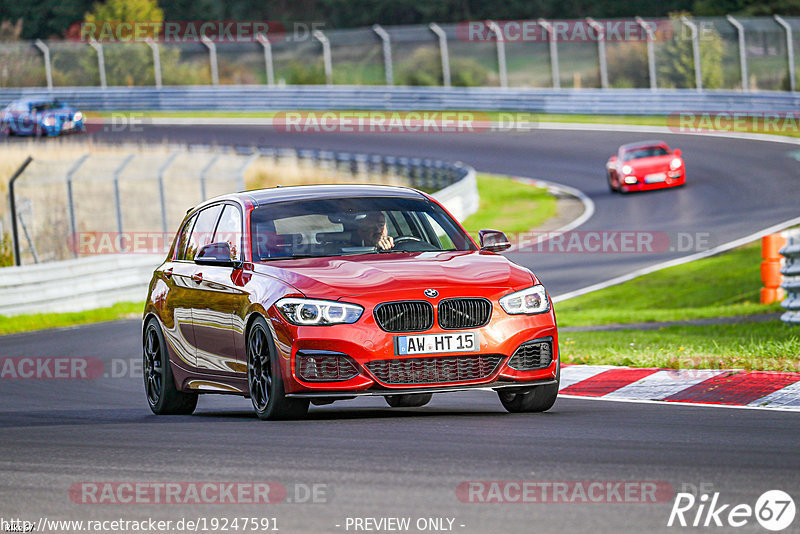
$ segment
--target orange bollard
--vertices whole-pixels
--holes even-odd
[[[779,250],[786,244],[786,239],[778,233],[762,237],[762,260],[760,268],[762,282],[765,286],[761,288],[760,295],[760,300],[761,304],[769,304],[783,299],[783,291],[780,287],[784,277],[780,274],[781,262],[781,257]]]

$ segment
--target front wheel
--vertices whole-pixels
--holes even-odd
[[[150,319],[145,328],[143,344],[143,371],[145,391],[149,407],[154,414],[161,415],[189,415],[195,410],[199,396],[195,393],[182,392],[177,389],[172,372],[164,336],[158,323],[155,319]]]
[[[560,363],[559,361],[555,384],[551,384],[540,386],[536,386],[510,392],[501,389],[497,391],[500,400],[504,408],[509,412],[513,413],[536,412],[543,412],[548,410],[552,407],[556,400],[558,395],[560,379]]]
[[[277,360],[277,351],[266,323],[262,317],[258,317],[249,330],[247,340],[247,354],[248,358],[247,373],[250,397],[257,416],[263,420],[295,419],[304,417],[307,413],[309,404],[308,399],[292,399],[286,398],[280,367]]]
[[[614,186],[611,173],[607,173],[607,180],[609,191],[612,193],[616,193],[620,191],[616,188]]]

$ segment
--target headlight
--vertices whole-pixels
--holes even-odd
[[[622,168],[622,173],[626,175],[634,173],[633,172],[633,168],[629,165],[624,165]]]
[[[670,165],[670,169],[672,170],[676,170],[680,168],[682,164],[682,163],[681,159],[677,158],[675,158],[671,161]]]
[[[43,119],[43,124],[46,126],[51,126],[55,125],[55,117],[50,116],[52,117],[47,117]]]
[[[79,111],[73,115],[73,121],[77,122],[82,120],[83,116],[81,112]]]
[[[542,285],[537,285],[526,289],[509,294],[499,299],[500,306],[510,315],[520,314],[536,314],[549,311],[550,306],[545,289]]]
[[[344,324],[354,323],[359,319],[364,310],[361,306],[333,301],[307,299],[303,298],[283,298],[276,302],[276,307],[289,322],[298,326]]]

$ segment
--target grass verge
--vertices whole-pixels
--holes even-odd
[[[800,366],[800,332],[796,326],[787,325],[776,319],[772,321],[698,326],[670,326],[654,330],[635,330],[572,332],[563,332],[558,340],[564,363],[617,365],[637,367],[766,370],[777,371],[797,371]]]
[[[668,115],[622,115],[600,114],[596,115],[576,114],[542,114],[523,112],[476,111],[481,119],[487,118],[493,121],[501,120],[507,124],[511,116],[516,121],[533,122],[603,124],[638,125],[642,126],[675,127],[675,119],[668,121]],[[185,111],[119,111],[89,112],[89,116],[108,118],[122,115],[147,118],[272,118],[281,111],[223,111],[207,110]],[[800,137],[800,132],[792,121],[771,123],[769,127],[765,127],[763,117],[754,120],[742,119],[721,121],[722,127],[715,129],[713,120],[704,122],[698,117],[692,128],[701,128],[709,131],[754,133]],[[365,110],[329,110],[347,114],[367,114],[373,112]],[[388,110],[375,112],[387,115],[395,112]],[[308,110],[317,113],[323,112],[319,110]],[[306,110],[291,110],[302,112]],[[677,128],[675,133],[681,133]]]
[[[560,326],[578,326],[670,321],[704,318],[754,315],[780,311],[779,303],[767,306],[759,304],[760,276],[760,242],[755,242],[722,254],[655,272],[624,283],[568,300],[556,306]]]
[[[479,229],[495,229],[510,233],[526,232],[539,226],[545,221],[556,214],[556,200],[554,196],[542,188],[535,187],[497,175],[479,174],[477,180],[480,202],[479,210],[462,222],[464,227],[477,241]]]
[[[124,319],[141,318],[144,307],[144,302],[126,302],[107,307],[79,312],[59,313],[48,313],[21,315],[8,317],[0,316],[0,335],[71,326]]]
[[[560,326],[620,324],[729,316],[749,316],[779,311],[780,305],[759,305],[760,271],[760,244],[753,243],[719,255],[646,275],[631,281],[566,301],[556,306]],[[800,367],[800,329],[776,320],[709,325],[671,325],[652,330],[625,329],[610,331],[562,332],[559,340],[563,361],[567,363],[620,365],[640,367],[689,368],[738,368],[750,370],[795,371]]]

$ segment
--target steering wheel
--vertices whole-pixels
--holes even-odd
[[[423,241],[419,238],[414,236],[402,236],[398,237],[393,239],[393,240],[395,244],[412,241],[416,242],[420,242]]]

